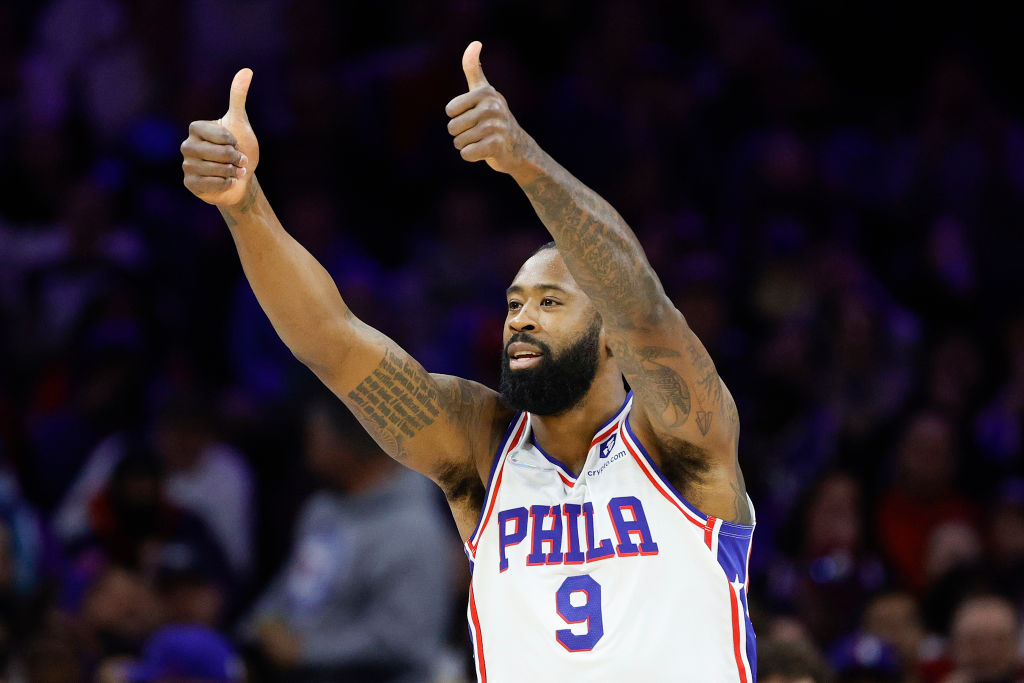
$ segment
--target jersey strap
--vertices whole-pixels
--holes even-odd
[[[490,518],[501,482],[503,467],[508,454],[518,445],[523,435],[527,422],[528,414],[524,412],[519,414],[512,420],[504,438],[496,452],[487,483],[487,491],[476,528],[469,538],[465,542],[465,548],[471,563],[475,561],[476,550],[481,536]]]

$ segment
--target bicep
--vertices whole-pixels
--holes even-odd
[[[327,363],[310,367],[331,391],[340,398],[383,450],[391,457],[443,486],[442,480],[451,471],[475,470],[481,444],[486,441],[490,430],[490,419],[497,405],[496,394],[482,385],[452,377],[432,374],[396,343],[385,335],[357,320],[351,320],[344,344],[335,356],[327,355]]]

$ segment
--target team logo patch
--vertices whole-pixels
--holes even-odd
[[[616,443],[617,438],[617,434],[613,433],[609,439],[603,444],[600,450],[600,458],[606,458],[610,454]]]

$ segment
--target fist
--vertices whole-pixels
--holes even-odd
[[[505,98],[490,85],[484,76],[480,62],[481,42],[473,41],[466,49],[462,62],[469,89],[467,93],[454,98],[446,105],[446,113],[451,118],[447,127],[463,159],[473,162],[485,160],[491,168],[504,173],[513,173],[523,162],[531,140],[518,124],[509,109]]]
[[[180,147],[183,158],[184,185],[194,194],[208,203],[220,206],[232,206],[241,202],[252,179],[259,160],[258,142],[250,125],[245,108],[245,103],[253,72],[247,68],[236,73],[231,85],[228,112],[217,121],[195,121],[190,124],[189,135]]]

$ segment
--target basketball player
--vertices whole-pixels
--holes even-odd
[[[479,60],[481,44],[473,41],[462,58],[469,91],[448,103],[449,129],[463,158],[513,176],[554,239],[525,262],[508,288],[499,392],[460,378],[429,373],[388,337],[363,323],[349,310],[327,272],[282,228],[255,176],[260,151],[244,107],[253,72],[245,68],[233,78],[228,113],[217,121],[195,121],[182,147],[185,185],[201,199],[218,207],[234,238],[245,273],[263,309],[288,347],[344,402],[390,457],[436,481],[446,496],[473,567],[468,610],[478,677],[482,681],[754,681],[755,644],[746,606],[746,568],[754,521],[737,458],[739,423],[735,405],[706,350],[666,295],[632,231],[608,203],[558,165],[518,126],[502,96],[486,81]]]

